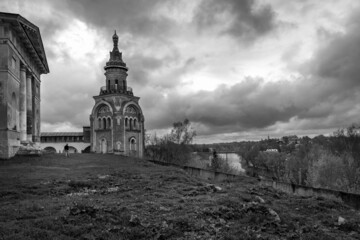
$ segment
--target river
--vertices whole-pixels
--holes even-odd
[[[238,154],[234,153],[218,153],[219,158],[220,157],[229,163],[230,166],[238,171],[242,172],[246,172],[245,171],[242,167],[241,162],[241,158]]]

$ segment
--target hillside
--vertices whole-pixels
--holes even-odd
[[[57,155],[48,155],[28,158],[22,157],[0,162],[0,239],[217,239],[360,239],[360,217],[359,212],[332,200],[299,197],[293,196],[265,187],[259,186],[256,180],[242,177],[236,180],[218,183],[214,183],[196,179],[177,168],[160,166],[141,160],[110,155],[80,154],[67,158]]]

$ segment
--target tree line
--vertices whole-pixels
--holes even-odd
[[[297,142],[286,143],[274,140],[264,140],[253,144],[246,149],[242,149],[239,153],[245,160],[244,162],[250,171],[250,174],[256,174],[260,173],[277,180],[292,183],[316,187],[326,188],[350,192],[360,193],[360,135],[358,126],[354,124],[346,128],[339,129],[330,136],[326,137],[322,135],[313,138],[305,137],[299,138]],[[269,146],[269,142],[272,147],[277,147],[278,151],[265,151]]]

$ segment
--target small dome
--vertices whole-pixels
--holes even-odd
[[[112,38],[113,38],[114,50],[118,51],[118,35],[116,33],[116,29],[114,33],[114,34]]]
[[[113,40],[118,39],[118,35],[116,34],[116,30],[114,31]]]
[[[105,70],[109,68],[121,68],[127,71],[127,68],[125,63],[123,62],[122,57],[122,53],[119,51],[118,46],[118,34],[117,36],[116,31],[115,29],[113,37],[113,42],[114,46],[112,51],[110,53],[110,58],[105,67],[104,68]]]

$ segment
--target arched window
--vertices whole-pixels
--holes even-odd
[[[115,89],[118,90],[118,80],[116,78],[115,83]]]
[[[129,123],[129,128],[132,129],[133,127],[133,121],[132,123],[133,119],[130,118]]]
[[[134,119],[133,125],[134,129],[137,129],[137,119]]]
[[[102,123],[101,125],[102,122],[100,117],[98,120],[98,129],[101,129],[102,127]]]
[[[125,118],[125,127],[128,127],[128,118]]]
[[[103,118],[103,129],[106,129],[107,127],[106,122],[106,118]]]
[[[117,142],[116,143],[116,148],[119,152],[121,149],[121,142],[119,141]]]
[[[109,118],[107,118],[107,127],[110,128],[111,128],[111,119]]]

